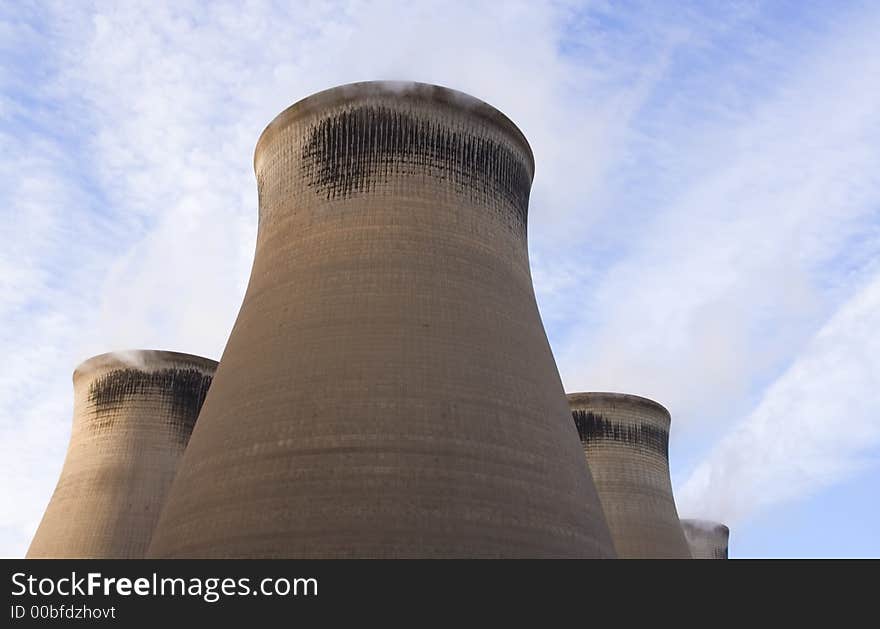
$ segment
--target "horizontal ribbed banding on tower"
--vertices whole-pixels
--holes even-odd
[[[260,192],[272,167],[267,161],[290,158],[289,146],[299,153],[302,185],[324,200],[347,199],[360,194],[395,193],[402,177],[423,177],[494,210],[513,232],[524,235],[526,230],[529,193],[534,170],[532,151],[521,132],[508,118],[492,107],[468,95],[435,86],[415,83],[376,82],[354,84],[319,93],[295,104],[283,112],[264,131],[255,149],[255,166]],[[281,137],[288,148],[279,152],[272,148]],[[296,126],[294,142],[288,136]]]
[[[217,364],[209,359],[176,352],[134,350],[100,355],[83,362],[74,372],[74,412],[72,433],[64,465],[57,485],[28,553],[31,558],[83,557],[88,558],[143,558],[182,452],[188,441]]]

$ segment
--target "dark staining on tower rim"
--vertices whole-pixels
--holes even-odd
[[[358,193],[371,192],[395,175],[423,174],[451,183],[458,192],[469,192],[473,198],[491,203],[500,198],[514,210],[507,218],[512,227],[521,233],[525,231],[531,175],[523,158],[508,146],[493,139],[454,129],[432,120],[383,106],[366,104],[353,107],[321,119],[312,127],[302,150],[303,169],[308,186],[329,199],[346,198]]]
[[[668,458],[668,448],[669,434],[667,430],[646,424],[636,425],[626,425],[606,419],[603,415],[591,411],[579,410],[573,410],[572,414],[581,442],[586,445],[595,442],[607,440],[632,446],[643,447],[659,454],[664,458]]]
[[[172,419],[169,426],[179,443],[186,445],[212,381],[212,376],[194,368],[167,368],[149,372],[131,368],[112,370],[89,385],[88,399],[94,410],[94,416],[90,426],[92,430],[101,431],[112,429],[117,417],[117,412],[131,396],[159,396],[170,408]]]

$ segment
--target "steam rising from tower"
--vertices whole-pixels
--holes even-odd
[[[165,351],[132,351],[121,354],[103,354],[87,360],[76,369],[73,376],[75,404],[72,433],[60,479],[27,554],[28,558],[140,558],[144,556],[163,502],[211,382],[216,362],[196,356]]]
[[[535,302],[527,254],[526,225],[534,158],[524,137],[508,118],[483,102],[448,89],[419,84],[361,83],[320,92],[283,111],[259,138],[254,157],[260,207],[257,250],[248,290],[206,403],[154,536],[150,555],[161,557],[413,557],[612,556],[612,545],[591,477],[583,462],[559,377]]]
[[[726,525],[716,522],[694,519],[683,519],[681,524],[694,559],[728,559],[729,529]]]
[[[618,555],[623,558],[691,558],[679,521],[674,501],[668,464],[668,447],[670,416],[667,410],[658,403],[638,396],[616,393],[575,393],[568,396],[572,414],[601,500]]]

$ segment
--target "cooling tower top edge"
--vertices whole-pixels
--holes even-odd
[[[148,371],[183,364],[213,372],[218,367],[218,362],[204,357],[175,351],[132,349],[109,352],[94,356],[80,363],[75,369],[73,375],[73,380],[98,372],[121,368],[139,369]]]
[[[255,163],[262,146],[272,137],[297,118],[327,107],[369,97],[392,95],[411,100],[441,103],[469,110],[512,136],[524,149],[532,176],[535,168],[534,154],[528,141],[523,133],[511,119],[495,107],[469,94],[445,87],[431,84],[407,81],[365,81],[341,85],[318,92],[299,100],[282,111],[269,123],[258,138],[254,151]]]
[[[684,518],[680,520],[683,526],[695,529],[701,529],[728,537],[730,530],[728,526],[720,522],[695,518]]]
[[[645,406],[662,412],[667,418],[671,418],[669,411],[661,404],[651,399],[645,397],[632,394],[613,392],[576,392],[567,394],[567,398],[570,404],[583,404],[599,402],[619,402]]]

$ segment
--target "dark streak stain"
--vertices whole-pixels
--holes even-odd
[[[320,120],[311,130],[302,151],[305,175],[309,186],[328,199],[341,198],[375,190],[377,183],[387,183],[391,176],[421,174],[448,181],[460,192],[467,191],[475,198],[490,203],[501,198],[512,211],[505,217],[512,228],[524,233],[527,219],[528,198],[531,182],[528,168],[521,157],[508,147],[492,139],[452,129],[428,119],[382,106],[361,105]]]
[[[172,419],[170,426],[176,438],[182,445],[187,443],[211,383],[212,376],[193,368],[179,369],[170,368],[147,372],[137,369],[127,368],[113,371],[95,380],[89,387],[89,401],[94,407],[94,418],[90,426],[92,430],[100,431],[112,429],[117,417],[117,413],[131,396],[157,396],[169,406]]]
[[[643,424],[638,426],[630,426],[607,420],[600,414],[582,410],[573,410],[572,414],[581,442],[585,444],[603,440],[611,440],[616,442],[645,447],[661,455],[668,459],[668,431],[657,427]]]

